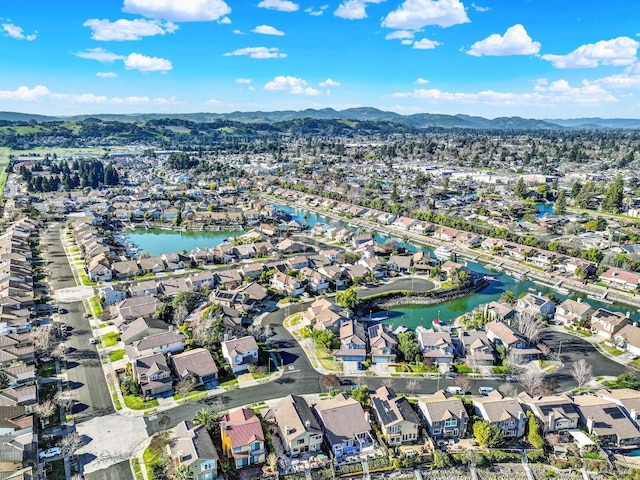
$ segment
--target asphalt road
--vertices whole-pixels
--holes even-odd
[[[285,372],[279,380],[257,386],[227,392],[219,396],[223,410],[261,401],[282,397],[291,394],[313,394],[323,391],[320,382],[323,376],[315,371],[297,342],[282,325],[283,319],[306,308],[307,304],[295,304],[267,315],[262,323],[270,325],[276,334],[271,339],[281,353]],[[564,366],[549,376],[553,383],[557,381],[557,391],[566,391],[576,387],[576,383],[571,374],[571,363],[581,358],[588,358],[594,372],[594,376],[616,376],[624,372],[623,366],[599,354],[591,344],[584,340],[570,335],[556,332],[547,332],[542,340],[557,353],[560,342],[562,342],[561,356]],[[164,417],[168,417],[166,428],[171,428],[181,421],[193,419],[197,411],[214,403],[211,397],[195,402],[187,403],[159,414],[152,420],[145,418],[148,433],[152,434],[160,430],[159,422]],[[428,394],[455,384],[453,379],[418,379],[417,393]],[[499,387],[501,380],[473,380],[471,391],[476,394],[480,386]],[[407,391],[407,382],[411,379],[392,377],[390,386],[398,392]],[[366,377],[365,384],[372,390],[379,388],[385,379],[381,377]],[[513,385],[521,389],[517,383]],[[355,377],[350,378],[355,381]]]

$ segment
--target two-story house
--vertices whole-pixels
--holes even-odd
[[[212,440],[204,425],[194,425],[189,421],[182,421],[175,426],[170,435],[169,442],[169,449],[171,461],[171,466],[170,470],[175,470],[181,465],[185,465],[192,472],[194,480],[213,480],[217,478],[217,473],[219,460],[217,452]]]
[[[303,397],[292,395],[288,395],[281,400],[276,406],[268,411],[265,415],[265,419],[275,422],[277,426],[279,438],[281,439],[285,452],[289,455],[296,457],[302,454],[320,452],[322,444],[324,438],[324,434],[311,408]]]
[[[210,386],[218,380],[218,368],[209,350],[202,348],[196,348],[194,349],[170,356],[170,362],[177,379],[180,381],[190,381],[197,386],[201,385]]]
[[[224,415],[220,420],[220,427],[222,447],[225,456],[233,458],[236,469],[265,462],[265,439],[260,420],[251,409],[241,408]]]
[[[428,432],[431,437],[436,440],[444,438],[449,439],[459,439],[464,437],[468,425],[469,419],[462,401],[457,397],[449,396],[445,391],[441,390],[428,397],[421,397],[418,403],[418,411],[424,422]]]
[[[640,445],[640,431],[634,422],[627,417],[618,404],[601,397],[593,395],[578,395],[572,398],[580,417],[580,425],[584,426],[588,433],[598,438],[599,442],[603,445],[612,445],[618,447]]]
[[[324,430],[327,444],[332,455],[339,459],[344,457],[373,451],[377,447],[371,432],[371,428],[361,404],[353,398],[348,398],[343,394],[339,394],[331,399],[320,400],[313,409]]]
[[[610,340],[626,325],[629,323],[629,313],[625,315],[619,312],[613,312],[599,307],[591,316],[591,330],[592,334],[597,335]]]
[[[555,304],[549,299],[543,296],[530,293],[527,293],[517,301],[516,307],[518,311],[527,313],[534,316],[544,315],[550,318],[553,317],[555,310]]]
[[[278,272],[272,277],[271,282],[271,286],[278,291],[289,296],[294,297],[302,295],[304,292],[304,287],[298,279],[294,277],[281,272]]]
[[[422,327],[417,327],[416,332],[421,352],[424,359],[429,359],[439,365],[451,365],[454,359],[455,349],[449,332],[437,332],[432,329],[426,329]]]
[[[144,398],[154,397],[173,392],[173,379],[171,375],[171,371],[168,365],[165,356],[161,353],[135,358],[132,362],[133,367],[132,370],[134,378],[139,383]]]
[[[334,361],[365,362],[367,354],[367,341],[364,326],[358,321],[351,319],[343,319],[341,325],[339,333],[340,348],[333,352]]]
[[[170,353],[174,354],[184,350],[186,342],[184,335],[180,332],[173,330],[169,330],[164,332],[151,335],[136,341],[132,342],[130,346],[126,347],[127,353],[130,359],[155,354],[165,354]]]
[[[633,422],[635,426],[640,428],[640,391],[628,388],[623,388],[621,389],[602,389],[596,392],[597,396],[607,401],[612,402],[619,406],[628,418]]]
[[[498,390],[494,390],[486,396],[473,399],[473,403],[475,414],[484,420],[498,427],[501,432],[503,438],[519,438],[524,435],[526,422],[526,415],[520,403],[515,398],[503,396]]]
[[[235,338],[221,342],[221,348],[223,356],[229,364],[232,372],[235,373],[246,371],[248,369],[248,365],[258,363],[258,346],[253,336],[245,336],[240,338]]]
[[[398,342],[394,333],[386,326],[382,324],[376,324],[368,328],[369,349],[371,358],[373,364],[386,363],[392,363],[396,361],[396,353]]]
[[[591,317],[595,310],[588,303],[584,302],[579,297],[578,300],[567,299],[560,304],[558,306],[555,313],[555,319],[567,326],[574,325],[584,326],[589,324]]]
[[[385,387],[380,387],[371,397],[371,401],[376,417],[376,419],[388,446],[396,446],[408,442],[414,442],[418,439],[421,423],[419,418],[406,397],[397,397],[395,393],[391,388]]]
[[[520,402],[527,406],[540,422],[543,429],[543,433],[560,432],[565,432],[570,429],[578,428],[579,415],[570,397],[566,395],[531,396],[526,392],[521,392],[518,396]]]
[[[509,351],[513,351],[518,357],[524,361],[538,359],[542,352],[534,347],[530,347],[528,342],[524,336],[503,322],[492,321],[485,325],[485,330],[488,338],[495,347],[502,345]]]
[[[484,365],[488,366],[494,364],[494,351],[485,331],[477,330],[461,330],[458,336],[460,353],[460,357],[464,357],[469,365],[473,368]]]

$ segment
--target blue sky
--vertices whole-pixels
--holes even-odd
[[[640,94],[640,2],[636,0],[490,0],[172,0],[3,0],[0,9],[0,110],[57,115],[92,113],[199,112],[264,111],[329,107],[337,109],[366,106],[407,114],[419,112],[541,118],[600,117],[639,117]]]

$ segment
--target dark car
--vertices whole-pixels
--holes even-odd
[[[64,308],[59,308],[58,311],[59,314],[64,314],[68,313],[68,310]]]
[[[340,385],[345,385],[343,386],[350,385],[354,385],[354,382],[352,380],[348,379],[342,379],[339,381]]]

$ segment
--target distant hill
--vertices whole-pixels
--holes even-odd
[[[65,117],[58,117],[11,112],[0,112],[0,121],[26,122],[33,120],[38,122],[65,121],[83,121],[89,118],[119,122],[144,124],[152,120],[173,119],[197,123],[211,123],[219,121],[229,121],[247,124],[273,124],[302,119],[329,120],[346,120],[393,123],[420,129],[427,128],[457,128],[511,130],[528,130],[573,128],[582,129],[640,129],[640,119],[605,119],[596,117],[592,118],[560,119],[529,119],[518,117],[500,117],[492,119],[461,114],[451,115],[425,113],[405,115],[369,107],[361,107],[338,111],[331,108],[275,111],[269,112],[259,111],[249,112],[211,113],[206,112],[175,114],[108,114],[80,115]]]

